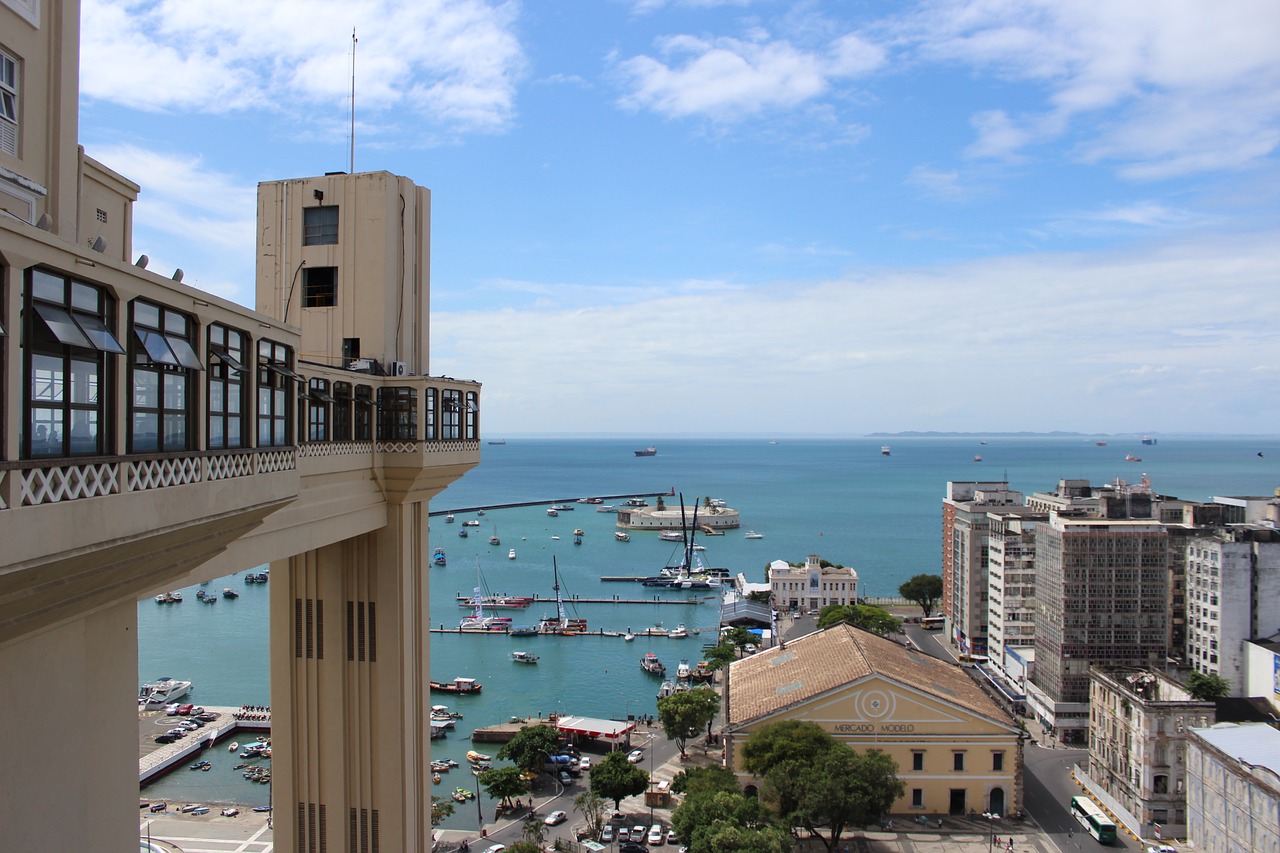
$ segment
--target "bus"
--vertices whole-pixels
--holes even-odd
[[[941,616],[930,616],[920,618],[920,626],[926,630],[941,630],[944,626],[945,617]]]
[[[1071,812],[1089,834],[1093,836],[1099,843],[1110,844],[1116,840],[1116,825],[1099,806],[1086,796],[1074,796],[1071,800],[1070,808]]]

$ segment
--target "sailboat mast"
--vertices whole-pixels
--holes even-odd
[[[560,591],[560,587],[558,581],[558,569],[555,558],[553,555],[553,589],[555,593],[557,609],[557,614],[561,628],[567,627],[567,616]]]

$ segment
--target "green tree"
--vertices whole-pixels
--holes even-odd
[[[526,727],[517,732],[513,738],[498,750],[497,758],[510,761],[524,771],[537,772],[543,768],[547,755],[556,754],[561,748],[560,735],[557,729],[549,725],[542,724]]]
[[[680,806],[673,812],[671,824],[679,839],[693,850],[701,849],[711,853],[719,853],[720,848],[709,847],[699,836],[699,832],[719,822],[750,829],[774,825],[773,815],[758,799],[745,796],[740,789],[735,791],[708,790],[686,796]]]
[[[810,761],[787,760],[779,763],[766,775],[765,798],[776,805],[781,815],[790,823],[800,824],[816,835],[832,851],[837,849],[841,837],[848,828],[878,821],[905,791],[905,785],[896,776],[897,766],[891,757],[874,750],[859,754],[842,744]],[[819,834],[819,829],[826,829],[825,834]]]
[[[521,834],[522,840],[533,845],[540,852],[546,838],[547,826],[542,820],[530,814],[523,822]]]
[[[742,749],[743,768],[762,779],[777,765],[787,761],[795,761],[805,764],[812,763],[825,752],[841,746],[836,740],[816,723],[792,720],[768,724],[749,736]]]
[[[770,602],[772,595],[771,591],[767,590],[755,590],[747,594],[746,599],[757,603],[767,604]]]
[[[925,617],[931,616],[943,593],[943,580],[940,575],[924,574],[917,574],[899,586],[899,592],[901,596],[919,605]]]
[[[1187,680],[1187,686],[1189,691],[1194,698],[1201,701],[1210,701],[1228,696],[1230,692],[1230,686],[1229,682],[1217,675],[1196,671],[1192,671]]]
[[[709,689],[701,689],[678,692],[659,699],[657,705],[659,720],[667,736],[676,741],[682,757],[686,755],[685,748],[688,740],[697,735],[713,721],[720,708],[719,696]]]
[[[575,810],[584,818],[588,834],[592,837],[598,837],[603,830],[606,801],[592,790],[587,790],[574,799]]]
[[[689,848],[692,853],[789,853],[795,848],[795,841],[790,834],[780,827],[768,826],[748,828],[729,821],[718,820],[710,825],[697,831]]]
[[[446,798],[433,795],[432,800],[431,822],[433,826],[439,825],[444,820],[453,814],[455,810],[455,803]]]
[[[869,605],[829,605],[819,614],[818,629],[825,629],[842,622],[881,636],[893,633],[901,626],[901,621],[880,607]]]
[[[509,845],[505,849],[505,853],[542,853],[542,849],[539,843],[535,843],[525,840],[521,840]]]
[[[670,788],[673,793],[694,796],[722,791],[727,792],[741,792],[741,787],[734,772],[730,769],[721,765],[712,765],[705,767],[695,767],[680,771],[673,777]]]
[[[491,799],[500,799],[503,808],[511,807],[510,798],[522,796],[530,791],[530,784],[524,777],[520,768],[515,766],[509,766],[498,768],[492,768],[481,771],[476,779]]]
[[[753,633],[739,626],[735,626],[722,634],[721,642],[727,641],[740,650],[750,645],[758,645],[760,642],[760,637]]]
[[[613,800],[616,809],[620,808],[621,799],[643,793],[648,786],[649,774],[627,760],[625,752],[615,751],[610,753],[599,764],[594,764],[590,772],[590,790],[606,800]]]

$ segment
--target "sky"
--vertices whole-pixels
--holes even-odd
[[[158,270],[183,267],[186,283],[252,306],[256,183],[350,169],[399,173],[432,190],[431,372],[483,382],[482,429],[488,437],[529,434],[858,435],[882,430],[1280,433],[1280,161],[1280,5],[1273,0],[1126,0],[1120,3],[1017,0],[786,2],[779,0],[342,0],[279,0],[252,10],[233,0],[83,0],[80,136],[88,154],[140,184],[133,245]]]

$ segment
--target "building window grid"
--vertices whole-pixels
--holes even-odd
[[[339,217],[337,205],[321,205],[313,207],[303,208],[303,246],[337,244]]]
[[[245,398],[249,384],[246,380],[248,337],[240,331],[218,324],[208,326],[207,415],[207,445],[209,449],[239,448],[245,445],[244,419],[246,412]]]
[[[5,51],[0,49],[0,151],[13,155],[18,155],[19,119],[19,66],[17,58]]]
[[[292,353],[290,347],[265,339],[258,342],[258,370],[257,445],[261,447],[274,446],[287,446],[291,439],[289,427],[292,401],[288,386],[290,381],[302,381],[292,369]]]
[[[353,388],[351,383],[336,381],[333,385],[333,398],[332,437],[335,442],[351,441],[352,437],[352,426]]]
[[[334,399],[329,393],[329,381],[313,377],[308,384],[307,414],[308,420],[308,427],[307,431],[308,441],[315,442],[330,441],[330,408],[334,403]]]

